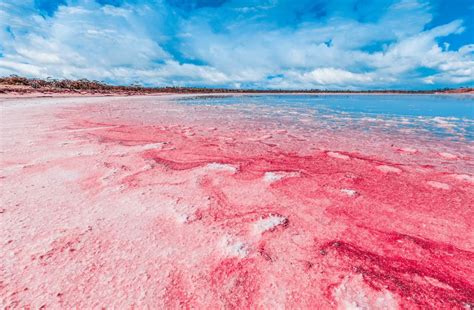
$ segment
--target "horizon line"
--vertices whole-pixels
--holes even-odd
[[[160,86],[145,86],[137,83],[125,84],[113,84],[101,81],[85,79],[70,79],[64,78],[60,79],[50,78],[30,78],[17,75],[10,75],[8,76],[0,76],[0,85],[7,86],[19,86],[30,87],[37,90],[41,89],[50,90],[77,90],[100,91],[132,91],[137,92],[141,91],[150,92],[156,91],[161,92],[168,90],[186,92],[200,92],[204,93],[209,92],[215,93],[219,92],[238,93],[423,93],[452,92],[460,91],[462,93],[469,93],[474,92],[474,86],[462,86],[454,88],[444,87],[446,88],[420,89],[398,89],[394,88],[382,89],[323,89],[319,88],[303,89],[249,88],[212,87],[206,86],[178,86],[174,85]]]

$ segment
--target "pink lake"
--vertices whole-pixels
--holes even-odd
[[[449,107],[415,106],[412,114],[405,115],[396,109],[399,100],[416,100],[411,97],[375,96],[371,99],[345,96],[296,97],[292,96],[252,96],[220,97],[151,96],[147,97],[117,97],[0,99],[1,109],[0,305],[5,308],[46,308],[285,309],[470,309],[474,308],[474,163],[472,97],[439,102]],[[420,101],[445,99],[420,97]]]

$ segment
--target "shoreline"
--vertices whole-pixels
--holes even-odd
[[[20,93],[13,91],[9,92],[0,93],[0,99],[17,99],[40,98],[61,98],[84,97],[141,97],[164,96],[174,95],[181,96],[259,96],[279,96],[286,95],[290,96],[294,95],[321,96],[381,96],[385,95],[390,96],[396,95],[407,96],[439,95],[454,96],[474,96],[474,92],[437,92],[421,93],[377,92],[221,92],[182,92],[155,92],[151,93],[141,92],[134,93],[120,92],[107,92],[103,93],[99,92],[80,92],[60,91],[56,92],[44,91],[29,92],[25,93]]]
[[[150,96],[174,94],[181,95],[215,95],[219,96],[226,95],[438,95],[443,94],[450,95],[454,94],[457,95],[461,94],[474,95],[474,88],[470,87],[435,89],[427,90],[398,90],[394,89],[376,90],[345,90],[309,89],[294,90],[288,89],[238,89],[166,86],[162,87],[146,87],[137,85],[133,86],[115,85],[111,85],[96,81],[80,80],[53,80],[31,79],[15,76],[0,78],[0,98],[21,97],[19,98],[55,97],[98,96],[102,97],[113,96]]]

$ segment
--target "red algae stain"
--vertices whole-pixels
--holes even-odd
[[[466,267],[472,268],[473,253],[407,236],[398,235],[397,237],[390,237],[385,242],[397,242],[406,239],[412,242],[414,247],[418,247],[425,257],[421,258],[417,255],[412,258],[401,257],[399,250],[393,253],[381,255],[361,248],[353,244],[340,241],[331,241],[321,246],[320,251],[326,255],[335,255],[334,259],[342,265],[338,268],[347,268],[348,272],[362,275],[364,281],[376,290],[386,290],[396,293],[402,297],[402,304],[406,303],[407,308],[410,304],[425,307],[460,308],[464,305],[471,305],[474,299],[474,286],[469,282],[469,269],[464,269],[468,274],[456,274],[455,269],[461,270]],[[456,256],[457,263],[461,262],[461,266],[452,265],[447,262],[452,256]]]
[[[224,121],[219,112],[164,102],[159,105],[137,98],[133,109],[119,99],[104,102],[44,108],[38,125],[49,134],[35,136],[32,146],[11,146],[2,166],[8,172],[2,180],[7,190],[2,193],[5,206],[0,214],[3,251],[0,255],[2,272],[1,303],[7,307],[130,307],[238,309],[269,308],[408,309],[468,309],[474,306],[474,259],[473,214],[472,156],[446,155],[467,153],[465,147],[427,145],[413,137],[400,137],[403,146],[416,144],[417,148],[384,146],[381,134],[313,131],[246,118],[236,112],[232,121]],[[12,110],[10,117],[26,124],[36,115]],[[19,141],[27,139],[32,132],[16,128],[9,133]],[[25,169],[14,161],[28,148],[34,154],[22,158]]]

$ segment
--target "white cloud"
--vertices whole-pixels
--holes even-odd
[[[186,16],[178,15],[161,1],[146,2],[118,7],[100,6],[92,1],[78,1],[75,5],[61,6],[52,17],[43,18],[34,10],[32,1],[26,1],[21,5],[11,0],[4,0],[0,5],[0,61],[0,75],[15,74],[43,77],[85,78],[113,81],[119,83],[143,82],[152,84],[197,85],[223,86],[230,85],[283,88],[360,88],[426,85],[453,85],[474,82],[474,44],[466,45],[457,50],[451,50],[441,39],[446,36],[461,33],[464,29],[463,21],[459,20],[427,30],[425,28],[432,18],[430,7],[424,2],[413,0],[402,0],[392,5],[375,20],[368,22],[361,22],[349,15],[336,14],[325,19],[304,20],[289,26],[276,25],[271,18],[262,19],[262,15],[277,9],[277,2],[268,2],[259,12],[235,1],[221,8],[207,8],[196,10]],[[430,69],[430,74],[418,73],[418,69]]]
[[[456,51],[448,51],[439,46],[436,40],[441,37],[458,33],[463,30],[461,21],[457,20],[447,24],[408,37],[392,45],[384,52],[375,53],[371,58],[373,65],[378,68],[378,72],[385,73],[392,76],[403,76],[403,74],[420,67],[433,69],[439,71],[439,74],[421,78],[426,84],[434,84],[438,82],[449,83],[461,83],[473,81],[474,58],[471,53],[473,49],[472,45],[467,45]]]
[[[302,79],[310,82],[314,82],[320,85],[341,85],[365,83],[369,83],[373,81],[372,75],[367,73],[355,73],[348,71],[340,69],[332,68],[318,68],[308,73],[304,73],[302,76]]]

